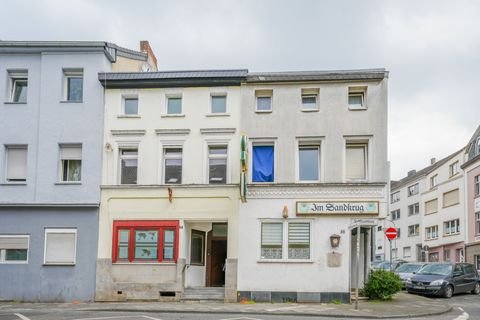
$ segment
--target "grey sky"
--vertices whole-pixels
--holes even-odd
[[[149,40],[158,58],[160,69],[247,68],[252,71],[317,70],[385,67],[390,71],[389,94],[389,153],[393,180],[405,176],[408,170],[425,168],[431,157],[441,158],[463,147],[480,123],[480,104],[477,96],[480,92],[480,1],[385,1],[272,1],[250,0],[183,1],[57,0],[0,0],[0,40],[104,40],[137,50],[139,40]]]

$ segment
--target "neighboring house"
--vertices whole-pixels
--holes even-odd
[[[98,72],[128,70],[155,69],[148,43],[142,41],[142,47],[147,53],[126,49],[106,42],[34,42],[0,41],[0,234],[0,300],[51,301],[92,300],[94,296],[96,256],[98,231],[98,210],[100,199],[101,165],[102,167],[104,96],[103,89],[98,80]]]
[[[215,298],[235,302],[237,298],[238,229],[240,158],[240,139],[241,83],[246,80],[247,70],[209,70],[138,73],[102,73],[98,75],[100,83],[105,86],[105,121],[99,239],[97,263],[96,301],[137,299],[176,300],[190,297]],[[198,286],[204,288],[198,292],[194,291]],[[193,295],[185,296],[190,289]]]
[[[242,88],[241,132],[248,136],[248,181],[247,202],[240,205],[238,249],[238,297],[260,301],[284,301],[315,302],[337,300],[349,302],[351,289],[356,285],[355,271],[357,227],[360,226],[360,287],[368,271],[377,221],[387,215],[388,175],[387,148],[387,84],[388,72],[382,69],[369,70],[309,72],[251,73]]]
[[[466,262],[474,263],[477,269],[480,269],[480,126],[479,126],[470,140],[465,149],[465,162],[462,166],[465,178],[465,196],[466,220],[468,227],[466,230],[466,237],[465,254]]]

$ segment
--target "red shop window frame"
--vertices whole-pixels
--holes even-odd
[[[121,221],[114,221],[113,224],[112,255],[112,262],[168,262],[172,262],[176,263],[178,259],[179,224],[179,220],[123,220]],[[157,259],[153,260],[134,260],[135,241],[134,234],[135,229],[159,230],[158,249]],[[119,230],[130,230],[129,239],[129,249],[128,260],[120,259],[118,257],[119,248],[118,241]],[[174,256],[173,260],[169,259],[163,259],[164,243],[164,239],[163,232],[166,230],[174,230]]]

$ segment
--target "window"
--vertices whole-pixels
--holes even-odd
[[[480,270],[480,255],[474,255],[474,263],[476,267],[477,270]]]
[[[271,112],[272,110],[272,99],[273,91],[271,90],[258,90],[255,92],[256,100],[256,111],[259,112]]]
[[[0,235],[0,263],[25,263],[28,261],[29,235]]]
[[[191,234],[190,259],[190,264],[193,265],[197,265],[202,266],[204,265],[205,245],[205,232],[200,231],[196,230],[192,230]]]
[[[399,239],[401,236],[401,229],[400,228],[396,228],[397,235],[396,239]]]
[[[120,149],[120,156],[121,168],[120,172],[121,180],[120,178],[121,184],[137,184],[138,159],[138,149]]]
[[[299,145],[299,180],[306,182],[314,182],[319,181],[319,174],[320,152],[320,147],[317,145]]]
[[[398,191],[391,194],[391,203],[394,203],[400,201],[400,192]]]
[[[476,212],[475,215],[476,220],[475,223],[475,227],[476,235],[480,235],[480,211],[478,212]]]
[[[182,97],[167,97],[167,114],[169,115],[182,114]]]
[[[455,162],[449,166],[449,170],[450,176],[451,177],[459,173],[459,161],[457,161]]]
[[[26,182],[27,170],[27,146],[6,146],[6,182]]]
[[[432,252],[434,253],[430,253],[428,254],[429,260],[427,261],[432,262],[439,262],[439,253],[437,252]]]
[[[348,97],[348,105],[350,110],[362,110],[366,109],[365,97],[366,95],[366,88],[364,87],[351,87],[349,88]]]
[[[10,102],[15,103],[27,103],[28,83],[28,71],[18,70],[20,71],[10,71],[8,72],[10,80]]]
[[[318,100],[319,90],[317,89],[302,89],[301,97],[302,103],[302,110],[305,111],[314,111],[319,109],[318,104]]]
[[[208,162],[209,160],[209,184],[226,184],[227,182],[226,175],[227,177],[227,146],[223,145],[212,145],[208,147],[209,157]]]
[[[398,250],[397,248],[393,248],[391,251],[392,251],[392,258],[395,259],[398,257]]]
[[[60,176],[62,182],[77,182],[81,181],[81,175],[82,153],[82,149],[81,145],[60,145]]]
[[[419,190],[419,186],[418,183],[408,187],[408,196],[410,196],[418,194]]]
[[[476,196],[480,195],[480,175],[476,176],[475,175],[474,182],[474,192],[475,196]]]
[[[406,258],[411,257],[411,247],[404,247],[403,250],[403,257]]]
[[[77,233],[77,229],[45,229],[45,245],[44,262],[45,264],[62,265],[72,265],[76,263],[76,249]]]
[[[124,114],[127,115],[138,115],[138,98],[134,97],[127,97],[129,98],[124,98]]]
[[[346,147],[346,180],[365,180],[367,176],[367,144],[363,143],[351,143],[347,142]]]
[[[274,182],[274,145],[253,145],[252,148],[253,153],[252,166],[252,182]]]
[[[261,225],[261,259],[273,259],[278,260],[286,258],[286,260],[310,260],[310,242],[311,238],[310,233],[310,222],[263,222]],[[286,253],[284,251],[286,247]]]
[[[377,229],[377,231],[382,231],[382,226],[378,226]]]
[[[114,249],[112,253],[112,262],[176,262],[178,255],[178,231],[179,225],[178,221],[114,221],[113,232],[113,237]]]
[[[444,222],[444,235],[450,235],[460,233],[460,228],[459,219],[455,219],[450,221]]]
[[[459,189],[455,189],[455,190],[450,191],[443,194],[443,207],[447,207],[455,205],[459,203]]]
[[[443,252],[443,257],[445,262],[449,262],[450,260],[450,249],[445,249]]]
[[[460,248],[456,249],[456,262],[464,262],[464,250],[463,248]]]
[[[418,236],[419,234],[419,224],[416,224],[408,226],[408,236],[410,237],[414,236]]]
[[[391,211],[391,218],[392,220],[396,220],[400,219],[400,209],[395,210]]]
[[[225,95],[212,95],[211,98],[211,113],[226,113],[226,108],[227,96]]]
[[[433,188],[437,186],[438,175],[433,175],[435,176],[430,177],[430,188]]]
[[[426,240],[437,239],[438,237],[438,225],[434,225],[436,226],[427,227],[426,230]]]
[[[164,148],[164,184],[182,184],[182,148]]]
[[[435,199],[425,202],[425,212],[426,216],[428,214],[436,213],[438,210],[438,199]]]
[[[83,69],[64,69],[64,100],[71,102],[81,102],[83,99]]]
[[[419,212],[419,203],[414,203],[416,204],[409,205],[408,208],[408,214],[409,216],[418,214]]]

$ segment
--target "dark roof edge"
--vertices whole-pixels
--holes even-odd
[[[240,77],[208,78],[189,78],[155,79],[141,79],[119,80],[110,80],[99,76],[99,80],[102,86],[107,89],[134,88],[156,88],[179,87],[196,87],[219,86],[239,86],[246,80]]]
[[[478,154],[478,155],[474,157],[471,159],[470,159],[463,164],[462,163],[461,167],[463,170],[468,167],[474,163],[478,161],[480,164],[480,154]]]
[[[247,79],[247,83],[287,82],[316,81],[344,81],[353,80],[358,81],[365,80],[363,81],[381,80],[388,78],[389,72],[382,68],[377,69],[369,69],[347,70],[317,71],[299,71],[277,72],[253,72],[248,74]]]

